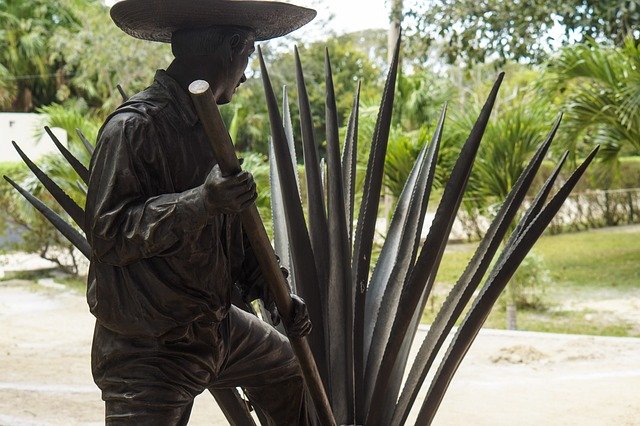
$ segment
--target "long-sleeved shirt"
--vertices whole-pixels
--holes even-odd
[[[101,325],[122,334],[136,336],[157,336],[194,321],[220,322],[229,310],[231,289],[236,281],[249,299],[259,296],[262,290],[256,273],[258,265],[243,234],[239,218],[234,215],[212,215],[206,212],[203,201],[197,190],[215,163],[210,146],[189,96],[168,74],[160,70],[149,88],[131,98],[113,113],[100,130],[97,146],[91,162],[86,208],[87,235],[93,251],[87,296],[90,309]]]

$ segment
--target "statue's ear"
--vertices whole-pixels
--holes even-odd
[[[241,42],[241,36],[237,34],[233,34],[228,40],[229,45],[230,49],[230,59],[233,60],[234,56],[235,52],[236,53]]]
[[[231,47],[234,49],[238,47],[240,43],[240,35],[238,34],[234,34],[234,35],[230,37],[229,42]]]

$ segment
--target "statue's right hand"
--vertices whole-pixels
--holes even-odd
[[[218,165],[215,165],[207,177],[202,187],[205,206],[210,214],[218,214],[222,213],[229,214],[240,213],[254,203],[257,197],[256,187],[255,182],[251,173],[244,171],[232,176],[223,176]]]

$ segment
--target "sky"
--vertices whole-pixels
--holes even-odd
[[[318,9],[318,15],[317,20],[326,22],[330,15],[333,14],[333,19],[330,23],[330,29],[338,34],[374,28],[387,28],[388,24],[388,14],[386,0],[295,0],[286,2],[293,3],[302,6],[314,8]],[[117,0],[105,0],[105,3],[110,6],[117,2]]]
[[[388,28],[388,12],[385,0],[323,0],[324,8],[318,6],[319,19],[329,15],[329,13],[333,13],[334,17],[331,23],[332,29],[338,33],[350,32],[374,28]],[[299,4],[304,6],[304,3]]]

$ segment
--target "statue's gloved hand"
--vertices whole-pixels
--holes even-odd
[[[287,326],[286,323],[287,335],[291,338],[300,338],[309,334],[312,329],[312,324],[310,320],[307,308],[304,300],[295,294],[290,294],[293,306],[293,314],[291,324]],[[275,326],[279,324],[281,320],[280,316],[274,301],[270,295],[266,298],[268,299],[263,301],[266,308],[270,313],[272,324]]]
[[[265,289],[264,291],[263,302],[265,309],[270,312],[271,322],[273,326],[277,326],[281,322],[281,318],[278,311],[274,300],[271,294],[271,292]],[[285,267],[281,266],[280,267],[281,272],[286,282],[289,293],[293,292],[292,291],[288,281],[290,274],[288,270]],[[277,255],[276,257],[279,265],[280,263],[280,259]]]
[[[242,171],[238,174],[226,177],[222,175],[219,165],[215,165],[207,177],[202,187],[204,202],[208,212],[212,214],[218,214],[222,213],[229,214],[239,213],[253,204],[257,197],[256,186],[252,175],[246,171]]]
[[[290,338],[300,338],[309,334],[312,329],[312,324],[310,320],[307,308],[304,300],[296,295],[292,294],[291,296],[293,304],[293,316],[291,324],[287,326],[287,333]]]

